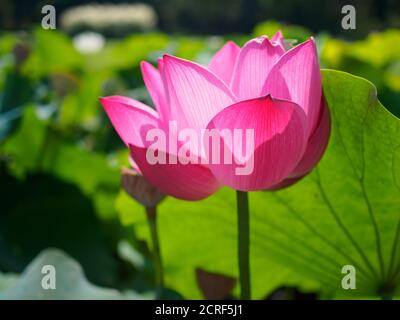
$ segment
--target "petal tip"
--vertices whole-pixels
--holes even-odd
[[[180,58],[169,54],[165,54],[161,57],[163,58],[163,62],[165,63],[173,61],[179,61],[184,60]]]
[[[314,37],[312,36],[302,44],[307,45],[311,45],[316,46],[316,42]]]
[[[108,103],[112,101],[113,96],[104,96],[106,97],[101,96],[97,99],[99,99],[99,102],[104,106],[102,107],[106,107]]]
[[[191,61],[178,57],[168,54],[164,54],[163,57],[163,65],[167,67],[172,65],[173,64],[178,64],[185,65],[189,64],[191,65],[195,65],[197,64]]]
[[[227,45],[233,47],[239,47],[234,41],[230,40],[228,40],[225,45]]]
[[[152,67],[154,66],[150,63],[144,60],[142,60],[139,65],[140,65],[140,67],[142,71],[147,68]]]

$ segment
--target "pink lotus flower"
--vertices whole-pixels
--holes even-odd
[[[242,48],[229,41],[214,57],[207,67],[176,57],[165,55],[158,60],[158,70],[145,61],[141,65],[143,78],[157,111],[136,100],[120,96],[101,97],[101,102],[119,136],[130,149],[134,165],[150,182],[164,193],[186,200],[197,200],[207,197],[224,185],[243,191],[274,190],[285,187],[299,180],[317,164],[323,154],[328,142],[330,130],[330,119],[328,109],[323,97],[319,64],[314,38],[309,40],[285,52],[282,35],[279,31],[271,40],[264,36],[249,41]],[[178,129],[191,128],[199,132],[204,129],[245,129],[250,128],[254,130],[254,152],[245,161],[254,161],[254,169],[249,175],[236,175],[236,164],[220,164],[184,163],[151,164],[145,159],[149,144],[144,137],[151,128],[160,128],[168,132],[167,122],[176,121]],[[179,154],[171,154],[170,149],[164,149],[166,155],[178,158]],[[233,149],[233,157],[238,156]],[[170,135],[177,134],[169,131]]]

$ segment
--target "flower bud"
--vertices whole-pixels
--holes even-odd
[[[161,193],[158,189],[154,187],[141,175],[135,170],[123,167],[121,171],[121,183],[123,188],[130,196],[143,205],[148,208],[154,207],[161,202],[165,198],[165,194]]]

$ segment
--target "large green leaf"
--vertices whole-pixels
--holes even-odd
[[[400,229],[400,199],[399,195],[400,179],[400,121],[385,109],[377,100],[375,87],[366,80],[344,73],[327,70],[323,72],[325,94],[330,107],[332,119],[332,134],[328,149],[318,168],[294,186],[278,192],[264,192],[252,193],[250,197],[251,215],[251,269],[254,298],[261,298],[277,287],[283,285],[295,285],[304,290],[318,290],[322,297],[333,296],[346,296],[351,298],[389,296],[399,292],[400,280]],[[199,298],[200,294],[195,281],[195,267],[201,267],[207,270],[237,276],[236,245],[236,216],[234,191],[223,189],[215,195],[198,203],[180,201],[170,198],[160,205],[159,221],[162,253],[164,259],[167,284],[189,298]],[[120,194],[117,204],[121,219],[126,225],[133,224],[138,235],[149,240],[148,230],[143,209],[124,194]],[[342,290],[342,267],[349,264],[356,268],[356,290]]]

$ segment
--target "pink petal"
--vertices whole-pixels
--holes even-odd
[[[163,74],[163,65],[164,67],[163,57],[162,59],[161,57],[157,59],[157,63],[158,69],[161,75]]]
[[[140,65],[143,77],[144,82],[148,91],[159,114],[161,119],[168,119],[168,107],[165,96],[165,91],[163,82],[159,71],[155,68],[148,62],[142,61]]]
[[[128,158],[128,161],[131,167],[132,168],[136,171],[142,175],[142,174],[138,166],[132,158],[130,155]]]
[[[215,178],[209,169],[202,165],[198,164],[181,164],[178,160],[176,164],[149,164],[146,155],[147,149],[134,146],[130,146],[131,151],[131,155],[135,162],[139,167],[142,174],[150,183],[164,193],[177,198],[185,200],[198,200],[206,198],[215,192],[220,188],[220,185]]]
[[[302,158],[299,163],[294,170],[290,175],[291,178],[287,178],[279,183],[267,189],[267,190],[272,191],[276,191],[281,189],[286,188],[296,183],[306,176],[317,164],[320,160],[325,151],[329,141],[330,131],[330,118],[329,111],[327,107],[326,102],[324,98],[322,98],[321,107],[321,113],[318,126],[314,132],[309,139],[308,143],[307,148]]]
[[[166,55],[164,58],[163,73],[170,106],[170,120],[177,120],[180,128],[187,128],[204,129],[212,117],[225,107],[231,105],[235,100],[234,96],[226,85],[217,77],[211,72],[202,66],[186,60]]]
[[[240,47],[233,42],[229,41],[215,54],[211,61],[209,65],[209,70],[211,70],[214,74],[218,76],[229,86],[231,82],[233,71],[237,57],[240,51]]]
[[[281,31],[277,31],[274,35],[271,40],[271,42],[275,42],[276,43],[285,51],[286,51],[285,48],[284,39],[283,35]]]
[[[261,37],[248,41],[241,50],[236,62],[236,63],[232,78],[231,89],[240,100],[252,99],[261,96],[263,86],[272,67],[278,60],[284,51],[278,44],[274,44],[266,37]]]
[[[300,177],[305,175],[314,168],[321,159],[325,151],[329,141],[330,134],[330,130],[331,124],[329,110],[326,103],[324,97],[322,97],[321,106],[321,110],[318,125],[315,130],[312,134],[308,141],[307,148],[301,160],[298,164],[294,170],[290,175],[292,177]]]
[[[322,89],[319,63],[314,39],[310,39],[285,53],[279,60],[271,70],[264,85],[262,92],[264,94],[270,94],[276,98],[289,100],[294,102],[301,106],[307,115],[308,128],[307,130],[308,134],[314,131],[317,123],[319,113]]]
[[[127,146],[130,144],[137,146],[146,146],[145,139],[146,134],[149,129],[158,127],[158,114],[151,108],[138,101],[122,96],[110,96],[99,99],[104,108],[115,130],[116,130],[120,137]]]
[[[246,147],[247,139],[240,149],[239,139],[234,140],[233,144],[220,134],[221,145],[208,150],[209,167],[214,175],[221,183],[242,191],[249,191],[262,190],[277,184],[287,177],[293,170],[303,155],[306,146],[305,123],[305,115],[301,108],[292,102],[274,99],[268,96],[240,102],[229,107],[220,112],[208,125],[208,129],[216,129],[220,130],[228,129],[232,132],[236,129],[242,129],[242,135],[246,137],[246,129],[254,129],[254,145],[246,157],[239,156]],[[229,165],[226,161],[219,164],[211,163],[214,152],[219,153],[223,159],[225,145],[229,147],[229,152],[234,155],[233,163]],[[251,167],[252,159],[254,164],[253,169],[243,175],[238,175],[237,168]],[[242,164],[238,165],[238,159],[243,159]]]

